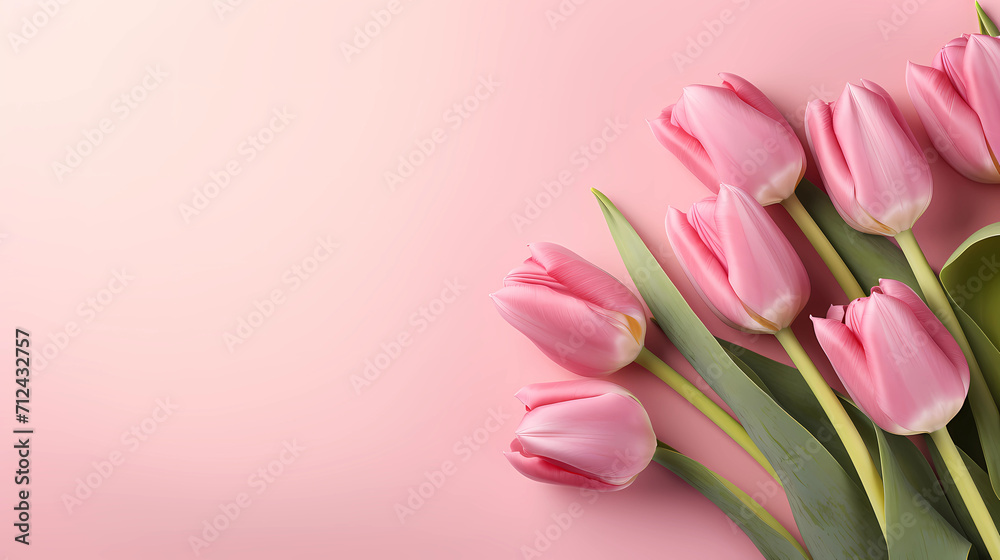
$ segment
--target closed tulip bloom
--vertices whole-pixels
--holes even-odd
[[[550,243],[533,243],[528,245],[532,256],[504,278],[504,287],[491,296],[502,317],[528,337],[538,348],[554,361],[572,372],[586,376],[599,376],[613,373],[635,360],[643,347],[646,325],[644,308],[638,298],[617,279],[564,247]]]
[[[671,206],[666,219],[666,228],[671,246],[683,269],[700,294],[719,317],[732,327],[749,332],[774,333],[790,325],[808,300],[810,287],[806,270],[793,248],[760,204],[742,190],[723,185],[717,197],[710,197],[693,205],[687,215]]]
[[[614,491],[626,488],[651,461],[658,443],[647,413],[637,399],[624,388],[604,380],[576,380],[528,385],[517,393],[516,397],[526,405],[527,412],[515,432],[515,438],[505,456],[519,472],[536,481],[594,489],[600,491]]]
[[[873,289],[870,297],[858,299],[846,306],[831,306],[826,318],[812,318],[818,340],[855,403],[878,425],[889,432],[904,435],[936,431],[944,427],[960,410],[969,391],[970,375],[967,362],[957,342],[922,300],[904,283],[886,279]]]
[[[723,182],[744,190],[763,205],[777,203],[792,195],[806,168],[805,152],[790,125],[766,96],[749,82],[734,74],[722,73],[723,87],[696,85],[685,87],[679,101],[663,110],[659,117],[649,122],[655,137],[707,186],[715,193]]]
[[[830,103],[817,99],[808,104],[805,117],[807,137],[817,162],[828,193],[836,208],[845,221],[859,231],[891,237],[910,229],[930,203],[933,188],[931,174],[923,152],[897,106],[887,92],[874,82],[863,80],[861,85],[848,84],[839,99]]]
[[[919,116],[935,147],[945,160],[960,173],[970,179],[985,183],[1000,183],[1000,168],[995,155],[996,147],[1000,147],[1000,100],[996,97],[1000,88],[1000,39],[980,34],[966,34],[951,41],[940,50],[930,67],[909,63],[906,72],[907,89]]]

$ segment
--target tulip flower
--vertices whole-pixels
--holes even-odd
[[[607,491],[621,490],[629,486],[652,459],[657,446],[657,440],[647,413],[637,399],[626,389],[604,380],[577,380],[527,385],[515,395],[526,406],[527,411],[516,431],[510,452],[504,454],[518,472],[536,481]]]
[[[855,300],[846,306],[831,306],[825,319],[812,317],[816,336],[849,394],[870,419],[886,431],[902,435],[929,433],[945,463],[938,468],[947,467],[991,557],[1000,558],[1000,534],[946,426],[961,408],[975,379],[961,347],[931,310],[909,286],[898,281],[885,279],[870,291],[872,296]],[[974,386],[974,390],[988,391],[984,384]]]
[[[1000,170],[995,154],[1000,144],[1000,100],[995,96],[1000,87],[1000,39],[986,35],[966,34],[947,43],[937,54],[931,67],[909,63],[906,72],[907,88],[916,110],[936,149],[952,167],[967,178],[984,183],[1000,183]]]
[[[967,362],[955,340],[915,292],[901,281],[884,279],[874,288],[870,297],[856,300],[846,306],[831,306],[825,318],[812,317],[817,338],[854,401],[877,424],[887,431],[902,435],[933,432],[945,426],[960,411],[969,390],[970,376]]]
[[[684,271],[714,312],[730,326],[744,331],[773,334],[790,325],[808,300],[810,289],[808,277],[801,261],[790,244],[760,204],[742,190],[723,185],[717,197],[710,197],[693,205],[688,214],[671,207],[666,218],[666,228],[670,243]]]
[[[790,125],[766,96],[749,82],[734,74],[722,73],[723,87],[696,85],[685,87],[679,102],[664,109],[659,117],[649,122],[653,135],[710,189],[717,193],[722,183],[743,189],[763,205],[780,202],[790,197],[804,174],[806,165],[804,150]]]
[[[867,233],[890,236],[909,230],[929,205],[933,188],[930,170],[922,150],[897,106],[885,90],[873,82],[863,79],[861,85],[848,84],[837,101],[830,103],[815,99],[808,104],[805,117],[807,137],[830,197],[842,218],[855,229]]]
[[[615,278],[571,251],[554,243],[533,243],[528,245],[532,256],[505,277],[504,288],[490,295],[502,317],[528,337],[544,354],[565,368],[580,375],[592,377],[613,373],[636,359],[643,347],[646,327],[645,312],[642,304],[632,292]]]

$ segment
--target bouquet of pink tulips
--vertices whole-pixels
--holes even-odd
[[[514,468],[532,480],[604,491],[625,490],[653,460],[675,473],[719,506],[748,536],[766,559],[1000,559],[1000,321],[1000,284],[988,284],[1000,243],[1000,222],[984,227],[960,245],[938,273],[931,269],[911,229],[932,202],[933,181],[925,153],[891,96],[873,81],[847,85],[836,102],[812,101],[805,111],[806,140],[819,168],[823,190],[804,180],[807,156],[794,130],[762,91],[738,75],[721,74],[722,86],[691,85],[650,124],[654,136],[714,193],[685,211],[666,210],[666,237],[688,280],[719,319],[738,331],[776,336],[794,368],[713,336],[691,308],[629,223],[607,196],[595,190],[609,229],[641,298],[612,276],[570,250],[551,243],[529,244],[530,258],[507,275],[500,290],[491,295],[500,315],[560,366],[581,376],[600,379],[635,361],[685,398],[766,470],[787,495],[802,542],[743,490],[658,438],[639,397],[604,379],[531,384],[516,394],[527,408],[506,457]],[[977,182],[1000,183],[1000,33],[977,4],[981,31],[948,42],[928,67],[910,63],[906,69],[907,91],[936,150],[959,173]],[[790,329],[810,297],[810,273],[764,207],[780,203],[809,240],[845,294],[821,317],[809,317],[824,355],[809,356]],[[661,329],[693,368],[732,410],[735,418],[644,346],[648,327]],[[848,393],[839,395],[826,383],[815,363],[827,359]]]

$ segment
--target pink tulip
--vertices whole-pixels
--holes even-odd
[[[887,92],[874,82],[862,80],[862,86],[848,84],[838,100],[831,103],[815,100],[808,104],[805,117],[807,137],[830,197],[843,219],[855,229],[867,233],[891,236],[910,229],[930,203],[932,192],[931,173],[922,150],[898,108]]]
[[[889,432],[904,435],[936,431],[944,426],[958,413],[968,393],[970,378],[968,364],[958,344],[924,302],[906,284],[893,280],[881,280],[878,287],[873,288],[870,297],[856,299],[847,306],[831,306],[825,319],[812,317],[818,340],[855,403],[877,424]]]
[[[693,205],[687,215],[672,207],[667,211],[666,228],[671,246],[687,276],[716,314],[730,326],[744,331],[760,333],[775,333],[791,323],[807,302],[810,290],[809,280],[803,264],[790,244],[760,204],[742,190],[723,184],[717,197],[710,197]]]
[[[966,34],[951,41],[940,50],[930,67],[908,63],[906,75],[907,88],[918,114],[936,149],[950,165],[967,178],[984,183],[1000,183],[1000,168],[996,159],[994,146],[1000,147],[1000,100],[996,97],[1000,87],[1000,39],[980,34]]]
[[[657,442],[649,417],[637,399],[623,387],[601,380],[578,380],[527,385],[515,395],[526,405],[527,412],[515,432],[515,438],[505,456],[520,473],[536,481],[594,489],[600,491],[616,491],[628,487],[653,458]]]
[[[779,202],[792,195],[806,168],[805,152],[790,125],[766,96],[749,82],[734,74],[722,73],[723,87],[696,85],[685,87],[679,101],[663,110],[658,118],[649,122],[655,137],[709,188],[717,193],[721,182],[747,191],[763,206]]]
[[[541,350],[554,361],[572,372],[586,376],[599,376],[613,373],[635,360],[643,346],[646,327],[644,308],[636,296],[615,278],[564,247],[550,243],[533,243],[528,245],[532,256],[506,276],[503,288],[491,296],[502,317],[528,337]]]

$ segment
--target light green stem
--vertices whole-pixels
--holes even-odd
[[[644,347],[635,361],[658,377],[706,416],[728,435],[762,466],[780,485],[781,481],[767,459],[752,440],[743,426],[695,386],[654,354]]]
[[[970,381],[969,400],[976,420],[995,424],[1000,423],[1000,413],[992,397],[984,376],[967,338],[943,288],[921,249],[911,230],[907,230],[894,236],[908,261],[922,291],[929,307],[953,336],[960,347],[967,360],[970,372]],[[984,446],[997,443],[983,441]]]
[[[864,298],[867,294],[819,226],[816,223],[794,193],[781,203],[813,246],[829,269],[849,299]]]
[[[959,452],[946,427],[929,434],[937,446],[943,460],[948,469],[966,507],[971,516],[991,558],[1000,558],[1000,535],[992,518]]]
[[[886,530],[884,488],[879,472],[859,432],[833,390],[826,382],[789,327],[776,332],[777,338],[818,400],[844,445],[857,471],[884,535]]]

